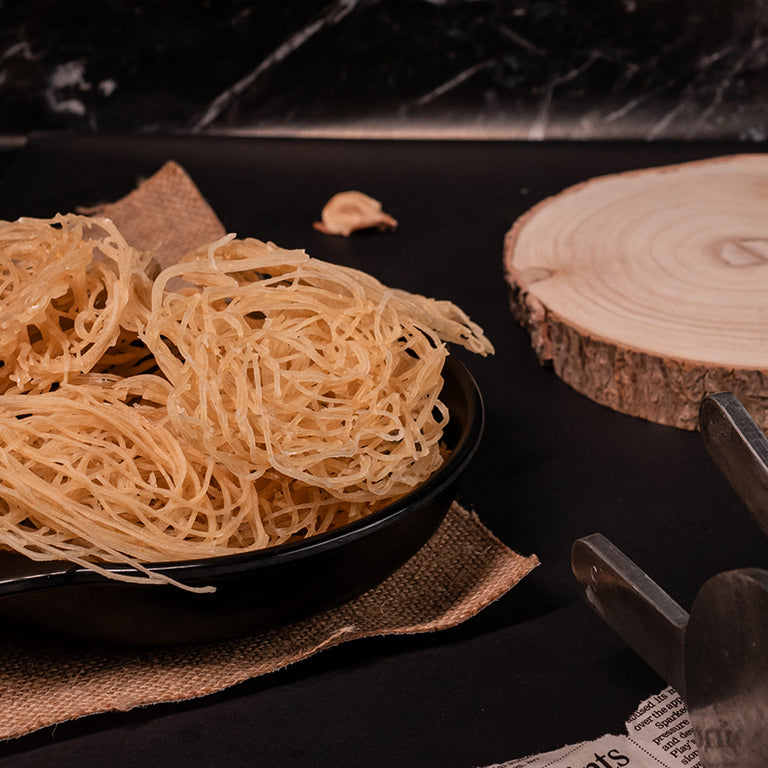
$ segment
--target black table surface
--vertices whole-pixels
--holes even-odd
[[[539,555],[542,565],[495,604],[455,629],[427,635],[368,639],[340,646],[273,674],[191,702],[92,716],[0,744],[0,768],[28,766],[324,766],[398,765],[476,768],[622,730],[624,721],[640,701],[666,685],[581,601],[569,564],[572,541],[597,531],[606,535],[687,609],[701,585],[720,570],[768,564],[768,546],[739,499],[711,462],[698,435],[616,413],[576,393],[536,360],[526,333],[511,316],[502,267],[502,240],[517,217],[542,198],[595,175],[734,153],[764,151],[760,145],[684,143],[548,143],[438,142],[202,137],[34,135],[0,177],[0,217],[45,216],[119,198],[171,158],[188,171],[229,231],[307,250],[311,256],[364,269],[390,285],[456,302],[488,332],[497,354],[485,359],[459,352],[479,383],[486,405],[487,423],[483,443],[464,478],[458,498],[513,550]],[[400,224],[396,233],[360,233],[350,238],[326,237],[311,228],[327,198],[343,189],[359,189],[380,200]]]

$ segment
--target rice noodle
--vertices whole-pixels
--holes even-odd
[[[369,501],[403,494],[425,480],[441,464],[440,441],[449,414],[439,399],[447,341],[456,341],[486,355],[492,349],[482,333],[456,306],[389,289],[370,276],[252,239],[238,241],[225,239],[160,274],[154,283],[150,316],[142,337],[173,386],[167,405],[174,428],[234,470],[256,477],[271,468],[302,482],[321,487],[340,500]],[[185,294],[165,290],[172,277],[200,284],[200,291]]]
[[[139,305],[137,295],[146,281],[144,270],[148,259],[127,244],[111,221],[69,214],[46,220],[26,218],[0,224],[0,356],[3,362],[2,379],[5,389],[13,385],[19,391],[43,391],[75,374],[90,371],[115,343],[125,328],[135,327],[137,319],[130,315]]]
[[[271,472],[254,482],[234,473],[177,436],[161,407],[124,402],[132,390],[146,390],[159,400],[169,385],[157,376],[152,382],[137,376],[135,381],[66,384],[54,392],[0,396],[0,466],[3,513],[0,517],[0,539],[4,544],[34,559],[65,559],[124,580],[143,580],[150,576],[143,563],[203,558],[250,551],[290,540],[299,529],[310,535],[329,528],[337,516],[346,521],[356,516],[352,504],[343,511],[326,495]],[[99,567],[98,562],[124,562],[133,565],[138,574],[114,574]]]
[[[390,289],[364,273],[328,264],[257,240],[228,236],[150,278],[151,256],[132,249],[109,220],[68,215],[0,223],[0,510],[0,545],[36,559],[64,559],[126,581],[177,583],[147,567],[148,563],[196,559],[256,550],[313,535],[363,517],[423,482],[442,463],[441,439],[449,414],[439,399],[447,342],[459,343],[483,355],[493,351],[481,330],[454,305]],[[133,571],[110,572],[103,563],[127,563]]]

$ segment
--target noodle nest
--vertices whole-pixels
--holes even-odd
[[[494,351],[482,331],[455,305],[388,288],[365,273],[312,259],[306,253],[231,235],[191,254],[151,279],[152,257],[129,247],[110,220],[71,215],[0,223],[0,519],[0,544],[36,559],[64,559],[127,581],[174,581],[146,568],[147,563],[203,558],[261,549],[323,532],[365,516],[425,481],[443,462],[442,434],[450,414],[439,398],[447,343],[458,343],[483,356]],[[111,572],[101,563],[129,563],[134,571]]]

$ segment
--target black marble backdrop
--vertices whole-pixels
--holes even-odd
[[[158,0],[0,0],[0,136],[22,136],[37,129],[88,132],[216,132],[254,134],[433,136],[531,139],[710,139],[765,140],[768,132],[768,0],[426,0],[270,0],[266,2]]]

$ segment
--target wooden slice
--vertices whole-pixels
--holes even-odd
[[[513,311],[531,333],[532,344],[541,362],[551,362],[556,373],[574,389],[615,410],[663,424],[694,430],[700,401],[707,393],[732,390],[764,429],[768,428],[768,154],[746,154],[594,178],[539,203],[516,222],[504,240],[504,260]]]

